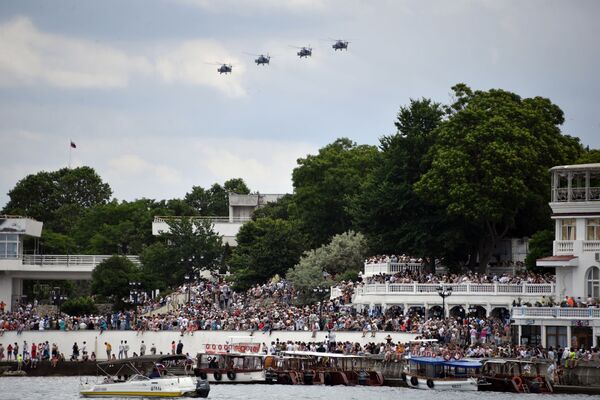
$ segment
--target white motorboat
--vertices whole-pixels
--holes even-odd
[[[442,358],[434,357],[411,357],[408,361],[408,367],[405,373],[402,374],[402,379],[405,380],[409,387],[418,389],[435,390],[466,391],[478,391],[478,381],[477,377],[482,366],[480,362],[476,361],[458,360],[446,360]]]
[[[172,365],[175,373],[182,372],[176,369],[175,356],[155,356],[153,357],[140,357],[128,359],[116,360],[98,364],[98,370],[105,376],[101,381],[93,383],[83,383],[80,389],[80,396],[85,397],[207,397],[210,389],[207,381],[193,376],[185,375],[173,375],[164,364]]]

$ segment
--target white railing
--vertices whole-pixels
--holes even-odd
[[[491,284],[463,283],[461,284],[444,284],[445,288],[452,287],[454,294],[468,295],[473,296],[486,296],[490,295],[495,296],[529,296],[533,297],[550,296],[555,294],[555,287],[553,283],[545,284],[530,284],[526,283],[520,284]],[[402,284],[387,283],[383,284],[366,284],[361,287],[357,288],[357,294],[367,295],[374,294],[409,295],[418,295],[437,294],[438,284],[428,284],[412,283]]]
[[[564,241],[555,241],[555,253],[557,254],[561,253],[565,253],[570,255],[573,254],[574,245],[574,241],[568,241],[562,240]]]
[[[554,307],[512,307],[512,318],[554,318],[577,319],[585,319],[600,318],[600,308],[576,308]]]
[[[598,240],[595,240],[591,241],[584,241],[583,244],[583,251],[586,252],[600,252],[600,241]]]
[[[238,217],[216,216],[191,216],[183,218],[189,218],[195,220],[206,220],[215,223],[228,223],[233,222],[237,223],[242,222],[247,222],[251,220],[251,217]],[[169,221],[178,220],[183,217],[177,216],[155,216],[153,223],[168,223]]]
[[[404,271],[408,270],[415,271],[419,271],[423,266],[423,264],[419,262],[387,262],[383,263],[376,263],[364,264],[364,276],[369,276],[383,274],[393,274]]]
[[[22,262],[23,265],[37,265],[47,267],[58,266],[62,267],[77,266],[95,266],[111,257],[111,255],[23,255]],[[139,256],[124,256],[135,264],[140,264]]]

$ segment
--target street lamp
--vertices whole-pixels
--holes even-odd
[[[138,281],[131,281],[130,280],[129,285],[130,290],[129,290],[131,302],[134,308],[134,326],[136,322],[137,311],[137,307],[140,293],[141,294],[142,293],[141,288],[142,283]]]
[[[195,275],[191,275],[187,273],[186,273],[184,277],[184,279],[187,284],[188,300],[187,299],[188,306],[191,301],[191,283],[197,279]]]
[[[53,302],[58,308],[58,314],[62,313],[61,312],[61,304],[65,301],[69,298],[65,295],[61,295],[60,290],[62,289],[59,287],[55,287],[53,293]]]
[[[438,295],[442,298],[442,303],[443,301],[442,308],[442,318],[445,318],[445,298],[451,296],[452,294],[452,290],[453,290],[452,286],[446,287],[440,284],[437,288]]]
[[[324,293],[328,293],[330,289],[327,287],[325,288],[318,286],[314,288],[313,287],[313,292],[318,296],[321,301],[318,302],[319,310],[319,326],[321,329],[322,324],[322,298]]]

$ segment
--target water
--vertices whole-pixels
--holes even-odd
[[[441,392],[389,387],[348,387],[264,385],[212,385],[209,399],[222,400],[311,400],[315,399],[340,400],[365,400],[369,399],[386,400],[438,400]],[[0,379],[0,400],[62,400],[79,399],[79,377],[47,377],[43,378],[25,377],[5,377]],[[484,397],[488,400],[513,400],[516,395],[508,393],[478,392],[443,392],[444,400],[480,400]],[[551,395],[553,400],[589,400],[593,397],[584,395]],[[531,394],[517,395],[530,400],[537,400],[548,395]]]

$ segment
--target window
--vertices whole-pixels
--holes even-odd
[[[547,347],[551,346],[556,349],[560,347],[565,348],[567,345],[567,327],[561,326],[548,326],[546,329],[547,343]]]
[[[586,224],[587,222],[586,231],[586,240],[600,240],[600,218],[597,218],[593,219],[587,219]]]
[[[18,235],[14,234],[0,234],[0,259],[4,259],[11,258],[11,259],[18,258],[19,254],[19,239]]]
[[[588,269],[586,276],[587,292],[588,297],[596,298],[600,298],[600,269],[597,267],[592,267]]]
[[[576,240],[576,226],[575,219],[565,219],[561,220],[561,240]]]

